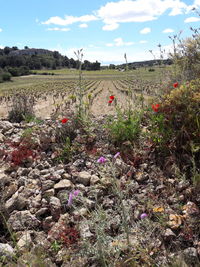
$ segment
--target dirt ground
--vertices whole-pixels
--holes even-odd
[[[115,108],[115,104],[116,104],[123,108],[127,107],[128,103],[128,96],[122,92],[116,89],[112,81],[110,80],[102,80],[99,84],[98,86],[92,94],[94,95],[95,93],[95,98],[93,99],[92,104],[90,108],[91,113],[96,116],[107,114],[112,114],[112,115],[116,112]],[[47,100],[41,99],[39,99],[34,107],[36,117],[38,117],[44,119],[48,119],[55,108],[55,104],[61,103],[62,102],[66,100],[67,102],[67,97],[63,99],[59,98],[55,100],[54,100],[52,96],[47,96]],[[8,113],[11,108],[12,104],[10,103],[1,103],[0,108],[0,118],[6,118],[8,115]],[[110,95],[114,95],[115,99],[112,104],[108,103]]]

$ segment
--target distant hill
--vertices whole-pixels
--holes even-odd
[[[9,55],[10,56],[28,55],[30,56],[33,55],[52,55],[53,53],[52,51],[44,49],[30,48],[29,49],[15,50],[10,52]]]

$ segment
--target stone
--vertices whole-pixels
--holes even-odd
[[[46,181],[42,181],[42,191],[47,191],[45,190],[52,189],[54,186],[55,182],[51,180],[44,180]]]
[[[164,233],[164,239],[168,241],[169,240],[176,237],[175,233],[169,228],[167,228]]]
[[[183,249],[183,253],[184,259],[189,266],[193,266],[193,264],[197,264],[199,262],[198,260],[198,256],[197,249],[193,247],[190,247],[186,248],[184,251]]]
[[[91,174],[86,171],[83,171],[79,173],[77,179],[76,177],[76,181],[86,186],[89,186],[90,184]]]
[[[15,253],[14,254],[14,249],[8,244],[0,243],[0,257],[4,257],[3,256],[10,259],[10,258],[14,257]]]
[[[62,179],[66,179],[70,180],[71,179],[71,175],[65,172],[66,173],[64,173],[61,175]]]
[[[25,250],[30,249],[32,242],[32,241],[31,237],[30,232],[26,231],[22,236],[17,243],[17,245],[20,251],[21,251]]]
[[[51,213],[53,220],[58,221],[59,218],[61,213],[61,204],[60,199],[57,198],[52,196],[51,198],[50,196],[50,199],[49,204]]]
[[[94,185],[100,182],[100,178],[94,174],[92,176],[91,174],[90,184],[93,185]]]
[[[147,173],[140,171],[136,173],[135,176],[136,181],[141,182],[142,182],[148,179],[149,176],[148,173]]]
[[[61,180],[57,183],[54,185],[54,189],[56,190],[67,189],[72,189],[73,185],[71,181],[66,179],[62,179],[64,180]]]
[[[5,137],[1,132],[0,134],[0,143],[4,142],[5,141]]]
[[[9,121],[0,121],[0,130],[4,135],[4,133],[12,128],[13,128],[12,122],[11,124]]]
[[[8,220],[8,224],[10,224],[13,230],[16,231],[21,231],[27,229],[32,229],[36,228],[40,225],[40,221],[33,215],[28,210],[25,210],[21,211],[16,211],[12,213]]]

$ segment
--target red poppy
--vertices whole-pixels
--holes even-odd
[[[64,118],[60,121],[64,124],[70,119]]]
[[[111,104],[112,102],[112,100],[109,100],[108,103]]]
[[[172,85],[174,86],[172,87],[177,88],[179,84],[177,83],[179,82],[177,82]]]
[[[109,98],[112,100],[114,100],[114,96],[112,94]]]
[[[157,105],[152,105],[152,109],[156,112],[158,112],[158,110],[160,106],[160,104],[155,104]]]

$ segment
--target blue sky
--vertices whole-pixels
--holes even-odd
[[[18,46],[19,49],[27,46],[31,48],[43,48],[51,50],[55,50],[66,56],[75,58],[74,52],[78,49],[83,48],[84,59],[92,61],[98,60],[103,65],[113,63],[115,64],[124,63],[124,53],[126,53],[129,62],[153,59],[153,56],[149,52],[150,49],[158,57],[158,46],[159,42],[166,51],[166,57],[172,45],[172,43],[168,36],[172,36],[182,31],[181,37],[184,39],[192,35],[190,27],[196,28],[200,27],[200,17],[191,9],[195,7],[200,11],[200,0],[115,0],[111,1],[105,0],[56,0],[0,0],[0,47],[11,46]]]

